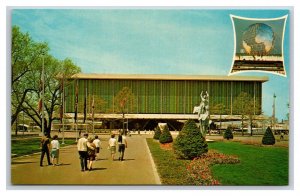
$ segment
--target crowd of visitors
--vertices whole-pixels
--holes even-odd
[[[89,137],[88,133],[84,133],[77,143],[77,148],[79,156],[80,162],[81,171],[89,171],[93,170],[93,162],[100,158],[101,141],[97,135]],[[43,160],[46,153],[48,165],[58,166],[60,165],[59,160],[59,152],[60,144],[58,140],[58,136],[54,135],[51,142],[49,137],[43,136],[40,145],[41,149],[40,166],[43,167]],[[124,156],[125,150],[128,146],[126,137],[123,131],[119,131],[118,134],[113,133],[108,141],[108,149],[111,155],[111,160],[113,161],[117,160],[122,161],[124,160]],[[119,158],[115,160],[115,156],[118,147]],[[117,139],[116,137],[117,134]]]

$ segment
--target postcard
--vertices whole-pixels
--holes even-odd
[[[11,70],[11,116],[9,181],[12,188],[20,185],[69,186],[93,185],[98,187],[111,186],[143,186],[155,188],[167,186],[187,186],[197,188],[239,186],[264,187],[271,186],[277,189],[285,189],[291,186],[290,150],[289,145],[294,133],[290,129],[290,90],[293,51],[291,38],[293,13],[291,9],[278,7],[274,8],[200,8],[165,9],[147,8],[105,9],[100,7],[92,8],[11,8],[7,9],[11,18],[10,27],[10,60],[8,66]]]

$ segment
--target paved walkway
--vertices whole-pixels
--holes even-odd
[[[12,159],[11,168],[11,181],[12,185],[92,185],[156,185],[161,183],[157,173],[149,150],[145,138],[148,136],[135,135],[131,137],[127,137],[128,147],[125,152],[125,159],[123,162],[119,161],[112,161],[107,146],[108,136],[100,136],[102,143],[102,148],[100,152],[100,160],[94,162],[92,171],[81,172],[80,163],[76,145],[68,146],[60,150],[60,166],[48,166],[46,156],[44,159],[44,167],[39,166],[40,153],[28,156],[16,158]]]

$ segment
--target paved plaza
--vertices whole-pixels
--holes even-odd
[[[125,161],[120,161],[116,160],[112,161],[110,156],[110,152],[107,148],[108,135],[100,136],[102,144],[102,148],[100,152],[100,160],[94,161],[93,170],[81,172],[79,157],[76,145],[72,145],[60,149],[60,161],[61,165],[57,166],[48,166],[46,156],[44,159],[43,167],[39,167],[40,153],[16,158],[13,158],[11,164],[11,184],[14,185],[157,185],[161,184],[156,169],[146,142],[146,135],[134,135],[130,137],[127,137],[128,147],[125,152]]]

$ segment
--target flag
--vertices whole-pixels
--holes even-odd
[[[64,111],[63,112],[64,98],[64,78],[62,78],[61,84],[60,88],[61,86],[60,91],[61,89],[61,97],[60,112],[60,121],[62,124],[63,119],[63,115]]]
[[[87,112],[86,103],[87,105],[87,87],[85,90],[84,103],[84,118],[83,122],[85,123]]]
[[[77,117],[78,103],[78,80],[76,80],[76,84],[75,97],[75,116],[74,117],[76,123],[77,121]]]
[[[42,109],[42,98],[40,98],[38,102],[38,114],[40,114]]]
[[[94,121],[94,96],[93,94],[92,105],[92,121]]]
[[[41,115],[42,110],[43,98],[43,83],[44,85],[43,78],[43,70],[41,76],[38,86],[39,90],[39,97],[41,98],[39,98],[37,110],[38,110],[38,114]]]

